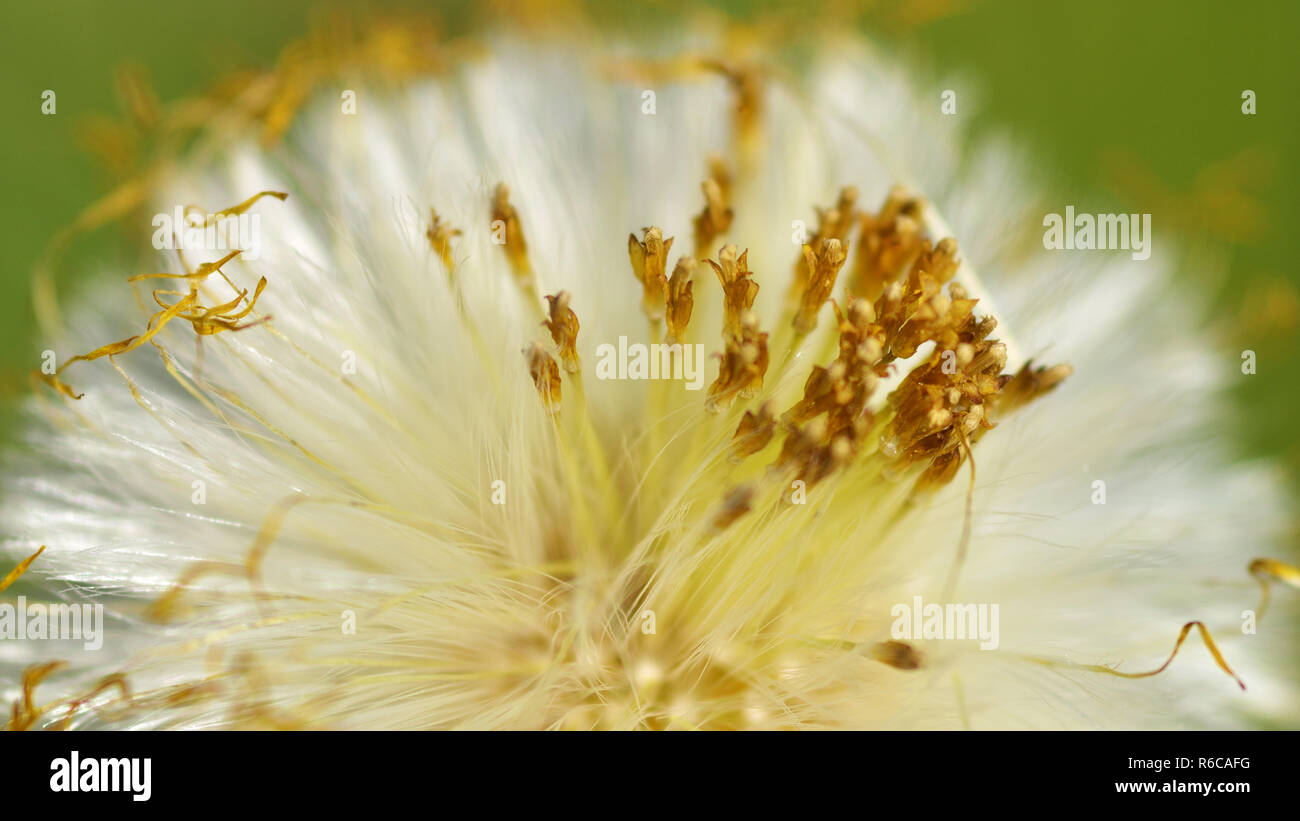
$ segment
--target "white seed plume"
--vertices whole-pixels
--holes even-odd
[[[104,603],[111,619],[103,650],[81,653],[47,641],[0,641],[0,680],[30,726],[436,728],[1002,728],[1235,726],[1300,718],[1286,596],[1279,592],[1256,634],[1242,634],[1241,614],[1258,600],[1247,565],[1272,551],[1283,509],[1268,471],[1229,463],[1216,387],[1234,362],[1197,331],[1194,309],[1172,283],[1175,237],[1142,263],[1121,255],[1034,251],[1038,220],[1015,150],[996,144],[958,156],[958,126],[899,72],[853,45],[825,43],[810,69],[764,81],[753,135],[735,134],[735,88],[716,73],[653,79],[654,114],[642,113],[644,88],[574,43],[510,39],[398,91],[358,89],[356,116],[322,91],[272,148],[247,135],[173,170],[155,196],[153,211],[194,203],[214,211],[268,189],[290,196],[257,201],[261,254],[221,268],[240,291],[269,280],[244,329],[196,337],[196,322],[174,319],[148,345],[67,368],[59,377],[85,397],[34,404],[28,452],[10,457],[2,512],[9,565],[47,546],[22,578],[60,598]],[[997,312],[996,338],[1015,341],[1008,374],[1030,357],[1074,365],[1062,387],[1002,420],[971,446],[977,469],[967,526],[969,459],[937,492],[907,500],[916,474],[871,468],[877,443],[788,504],[790,477],[768,472],[784,436],[735,466],[725,456],[741,414],[771,398],[777,416],[798,401],[809,370],[834,358],[834,313],[823,305],[812,333],[795,336],[784,299],[800,252],[791,228],[851,184],[868,211],[898,182],[927,197],[931,238],[956,237],[978,316]],[[713,413],[679,382],[595,379],[598,344],[663,341],[663,322],[646,323],[643,284],[629,274],[627,235],[674,237],[664,277],[691,251],[703,179],[715,154],[737,169],[726,218],[716,206],[705,258],[734,243],[760,285],[751,313],[773,344],[763,386]],[[59,361],[140,332],[154,308],[150,287],[188,291],[185,279],[137,282],[138,304],[117,268],[69,314]],[[918,637],[891,644],[892,609],[923,601],[998,605],[998,646]],[[685,341],[723,353],[723,297],[709,265],[690,266],[695,303]],[[581,320],[573,368],[544,326],[546,294]],[[1122,678],[1161,667],[1183,625],[1202,621],[1246,692],[1217,666],[1197,631],[1159,676]],[[527,246],[499,245],[497,183],[505,183]],[[561,381],[553,416],[530,375],[530,362]],[[216,274],[201,281],[207,307],[239,296]],[[59,657],[69,665],[23,687],[22,670]],[[873,395],[873,410],[907,369],[930,353],[925,348]],[[841,305],[858,231],[831,297]],[[158,254],[151,270],[184,273],[175,254]],[[223,255],[191,251],[191,267]]]

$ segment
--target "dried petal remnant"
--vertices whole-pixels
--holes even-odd
[[[185,279],[189,284],[189,292],[156,288],[151,294],[160,309],[151,316],[144,332],[68,359],[51,374],[36,371],[33,375],[66,397],[73,399],[83,398],[59,378],[60,374],[73,363],[126,353],[150,341],[172,320],[178,318],[190,322],[196,335],[211,335],[224,331],[244,330],[270,318],[239,324],[241,320],[254,310],[257,301],[267,284],[266,277],[260,277],[250,300],[247,289],[238,289],[220,268],[243,252],[237,248],[218,260],[201,264],[198,269],[183,274],[155,273],[136,275],[127,279],[129,283],[158,278]],[[231,301],[206,309],[200,302],[199,284],[213,273],[218,273],[237,294]],[[239,204],[206,216],[205,222],[243,213],[262,197],[270,196],[283,201],[289,194],[273,191],[262,191]],[[162,299],[164,295],[181,297],[176,303],[168,304]],[[246,300],[248,304],[241,310],[238,305]]]
[[[1244,683],[1228,665],[1204,624],[1198,620],[1187,623],[1181,628],[1174,647],[1166,661],[1159,667],[1153,670],[1134,673],[1117,671],[1112,668],[1098,665],[1088,668],[1098,672],[1103,672],[1123,678],[1143,678],[1150,677],[1160,674],[1171,665],[1182,645],[1193,627],[1197,628],[1201,637],[1217,666],[1236,681],[1242,691],[1247,689]]]
[[[34,692],[36,687],[51,674],[67,666],[65,661],[53,661],[31,665],[24,670],[21,682],[22,697],[12,704],[10,720],[2,729],[14,731],[28,730],[48,708],[38,708],[35,703]]]
[[[287,192],[266,190],[257,193],[237,205],[209,214],[205,212],[198,206],[190,206],[185,209],[187,214],[191,211],[195,211],[205,214],[202,224],[208,226],[228,217],[240,215],[244,213],[262,198],[269,196],[284,202],[289,196]]]
[[[21,577],[35,560],[43,553],[46,548],[43,544],[36,552],[20,562],[18,565],[0,580],[0,592],[2,592],[13,584],[17,579]]]
[[[1261,601],[1256,610],[1257,618],[1261,618],[1268,606],[1271,596],[1270,586],[1272,581],[1280,581],[1292,587],[1300,588],[1300,568],[1274,559],[1259,558],[1251,562],[1248,569],[1249,574],[1256,579],[1261,589]],[[1,591],[4,585],[0,585]]]

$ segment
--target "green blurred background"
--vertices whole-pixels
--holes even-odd
[[[1230,277],[1220,282],[1188,281],[1189,286],[1215,289],[1214,323],[1240,410],[1232,433],[1245,454],[1280,457],[1296,487],[1300,487],[1300,438],[1291,433],[1300,363],[1296,350],[1300,308],[1300,239],[1286,217],[1299,213],[1300,63],[1294,37],[1300,29],[1300,3],[1132,2],[1043,3],[1036,0],[880,1],[819,6],[748,2],[695,4],[653,2],[628,9],[591,6],[590,13],[604,23],[636,29],[671,27],[676,17],[704,9],[746,20],[773,14],[843,20],[877,37],[923,66],[929,76],[970,76],[979,105],[958,108],[980,130],[1010,130],[1023,139],[1054,187],[1096,210],[1155,212],[1162,231],[1177,227],[1227,255]],[[45,243],[109,186],[111,176],[84,147],[88,123],[122,113],[113,76],[124,63],[141,66],[163,102],[192,93],[235,68],[270,65],[284,43],[306,32],[330,7],[292,0],[234,0],[202,5],[144,2],[4,0],[0,8],[0,109],[6,113],[0,135],[4,190],[0,203],[0,337],[0,437],[13,435],[13,404],[29,391],[25,374],[37,365],[43,347],[31,306],[30,272]],[[79,241],[59,268],[60,293],[68,293],[79,274],[122,251],[119,236],[110,227]],[[400,4],[431,11],[451,33],[511,14],[511,3]],[[1258,374],[1239,376],[1240,351],[1246,347],[1258,352]],[[1257,114],[1246,117],[1240,110],[1244,88],[1257,92]],[[41,93],[57,91],[57,115],[41,115]]]

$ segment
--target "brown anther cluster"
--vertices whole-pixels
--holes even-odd
[[[762,403],[756,414],[753,410],[746,410],[732,438],[729,458],[733,462],[738,462],[766,447],[775,434],[776,419],[772,407],[771,400]]]
[[[933,249],[929,240],[922,241],[921,252],[911,266],[905,285],[900,288],[898,283],[890,283],[879,301],[880,316],[878,320],[892,341],[886,352],[890,359],[905,359],[912,356],[921,343],[933,340],[940,348],[953,349],[957,345],[956,329],[962,327],[973,310],[977,300],[968,298],[964,288],[953,284],[946,295],[942,288],[955,274],[958,268],[956,242],[946,237]],[[990,322],[989,332],[996,323],[990,316],[983,321]]]
[[[500,224],[504,231],[504,248],[513,272],[520,283],[527,286],[532,284],[533,274],[527,255],[527,245],[517,211],[509,200],[509,187],[504,183],[499,183],[495,189],[492,202],[491,215],[494,237]]]
[[[998,322],[975,314],[976,300],[954,279],[960,267],[957,243],[949,237],[935,243],[922,230],[922,201],[893,189],[878,214],[861,215],[857,209],[858,190],[844,187],[834,208],[818,209],[819,229],[804,247],[793,327],[799,337],[815,329],[822,304],[830,300],[836,320],[837,348],[831,363],[814,366],[804,383],[802,397],[778,417],[770,400],[741,416],[725,455],[735,463],[769,448],[780,432],[783,441],[769,473],[813,486],[865,453],[883,461],[886,476],[916,475],[913,493],[936,488],[951,480],[974,444],[1004,414],[1055,388],[1071,371],[1068,365],[1037,369],[1027,365],[1014,375],[1004,373],[1008,348],[990,337]],[[717,377],[707,390],[706,411],[716,413],[760,394],[770,362],[768,339],[753,309],[759,288],[748,265],[748,254],[729,242],[709,261],[723,290],[723,341]],[[683,342],[694,305],[695,258],[680,258],[670,279],[664,275],[672,241],[658,227],[628,237],[629,259],[643,290],[643,308],[652,321],[664,318],[669,343]],[[575,338],[579,327],[565,292],[548,297],[551,317],[546,323],[569,373],[579,372]],[[538,345],[528,352],[531,375],[549,408],[559,408],[559,368]],[[713,177],[705,185],[707,208],[696,220],[697,241],[724,225],[726,187]],[[925,361],[915,367],[877,410],[871,405],[876,389],[901,360],[912,360],[927,342],[934,346]],[[748,510],[756,489],[749,485],[732,490],[714,524],[724,528]],[[841,302],[831,298],[849,253],[848,235],[854,225],[862,225],[853,268],[860,290],[845,287]]]
[[[794,481],[800,481],[810,488],[850,461],[857,449],[856,443],[865,433],[865,427],[859,422],[849,429],[831,434],[829,418],[819,417],[800,427],[787,424],[787,434],[776,462],[776,468],[782,472],[793,472]]]
[[[544,406],[549,413],[554,414],[558,413],[561,407],[561,383],[559,367],[554,358],[544,350],[540,343],[535,343],[523,351],[528,362],[529,372]]]
[[[886,455],[895,457],[896,470],[915,464],[927,466],[914,487],[917,492],[941,487],[954,477],[971,442],[992,426],[991,411],[1001,388],[1009,378],[1002,375],[1007,359],[1006,346],[984,337],[992,325],[968,316],[965,326],[958,331],[960,341],[954,349],[935,350],[926,361],[913,370],[888,400],[895,414],[883,433]]]
[[[723,337],[729,344],[742,338],[742,317],[751,310],[759,289],[758,285],[753,279],[747,263],[747,251],[737,256],[737,246],[729,244],[722,247],[719,252],[719,262],[706,260],[714,270],[722,286],[724,294],[724,320]]]
[[[874,302],[883,291],[887,283],[901,275],[921,251],[921,243],[924,238],[922,215],[923,201],[906,193],[900,186],[891,190],[879,213],[862,215],[857,254],[848,285],[852,292]]]
[[[565,369],[570,374],[578,373],[581,365],[576,346],[577,337],[580,326],[577,316],[570,307],[571,295],[566,291],[560,291],[556,295],[546,295],[549,311],[549,318],[543,324],[547,327],[558,350]]]
[[[426,231],[426,235],[434,252],[438,254],[449,273],[453,270],[453,259],[451,253],[451,239],[463,233],[458,229],[453,228],[441,220],[435,209],[430,209],[431,220],[429,227]]]
[[[628,251],[634,275],[643,287],[642,309],[650,320],[657,321],[663,317],[668,283],[666,275],[667,260],[674,238],[664,239],[660,228],[652,226],[643,229],[643,240],[638,240],[633,233],[628,235]]]
[[[866,406],[879,381],[885,335],[883,329],[874,323],[875,316],[870,304],[850,296],[843,311],[834,304],[839,329],[839,355],[828,367],[815,366],[804,386],[803,398],[787,411],[783,418],[788,425],[798,426],[822,416],[825,420],[824,433],[820,438],[824,448],[840,437],[851,447],[851,456],[863,441],[873,419]]]
[[[712,413],[730,406],[736,398],[751,398],[762,388],[764,376],[769,365],[768,334],[760,331],[757,315],[747,311],[740,319],[738,337],[727,339],[724,353],[714,355],[720,358],[719,375],[709,389],[705,407]]]
[[[705,199],[705,208],[693,219],[694,235],[694,253],[698,257],[706,253],[716,239],[730,228],[734,215],[733,209],[728,207],[723,188],[716,178],[710,177],[701,184]]]
[[[828,366],[814,366],[804,385],[803,396],[780,418],[786,435],[774,467],[812,485],[851,460],[863,449],[876,418],[867,406],[881,379],[889,374],[893,361],[912,357],[924,342],[936,345],[927,360],[916,367],[888,397],[880,453],[891,462],[890,472],[897,474],[914,465],[923,467],[914,490],[933,489],[951,480],[975,440],[993,426],[994,410],[1005,413],[1052,389],[1071,372],[1068,366],[1022,370],[1014,376],[1002,374],[1008,358],[1005,345],[989,338],[997,323],[992,317],[975,317],[975,302],[961,285],[950,282],[958,268],[956,242],[946,238],[933,247],[928,239],[919,238],[904,281],[895,280],[903,271],[882,278],[882,290],[874,302],[846,293],[843,305],[833,303],[838,326],[838,355]],[[739,459],[763,449],[768,438],[755,448],[744,444],[767,422],[761,416],[747,417],[733,439],[732,456]],[[821,248],[834,249],[839,243],[828,239]],[[859,246],[859,257],[868,251]]]
[[[694,304],[693,287],[693,279],[697,264],[695,259],[683,256],[678,261],[669,280],[667,290],[666,319],[668,343],[684,342],[686,330],[692,314]]]
[[[815,328],[821,307],[829,298],[839,272],[847,256],[847,249],[838,239],[829,238],[819,242],[819,248],[816,252],[811,245],[803,245],[803,256],[809,273],[807,285],[802,294],[799,309],[794,320],[794,326],[798,334],[806,334]]]

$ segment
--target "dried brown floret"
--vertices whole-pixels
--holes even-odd
[[[714,518],[712,524],[716,530],[723,530],[752,509],[751,504],[755,491],[751,485],[743,485],[730,490],[725,497],[721,508]]]
[[[759,130],[758,126],[762,110],[763,86],[762,77],[758,68],[752,65],[734,63],[714,58],[705,58],[699,62],[706,69],[720,73],[727,79],[734,95],[733,112],[733,132],[742,172],[746,172],[754,167]]]
[[[705,208],[693,219],[694,235],[694,252],[697,257],[707,252],[717,237],[724,233],[730,228],[733,218],[733,211],[727,204],[721,184],[711,176],[702,183],[702,188],[705,198]]]
[[[794,481],[802,481],[806,487],[811,487],[850,462],[857,450],[855,442],[865,432],[859,428],[847,430],[838,434],[831,431],[826,417],[817,417],[801,427],[786,421],[785,426],[787,433],[780,453],[773,464],[774,470],[793,476]],[[792,500],[793,485],[786,493],[787,500]]]
[[[693,279],[697,264],[695,259],[683,256],[678,262],[668,282],[666,312],[666,323],[669,343],[684,341],[687,327],[692,315],[694,302],[693,293]]]
[[[738,462],[766,447],[773,437],[776,423],[771,404],[769,400],[763,403],[756,414],[753,410],[746,410],[732,438],[729,458],[734,462]]]
[[[872,645],[869,649],[871,657],[876,661],[901,670],[911,670],[920,669],[922,662],[922,657],[920,653],[907,643],[892,640]]]
[[[923,236],[922,210],[924,202],[919,198],[911,196],[901,187],[893,188],[877,214],[865,214],[860,221],[861,228],[856,248],[856,254],[848,287],[856,294],[872,301],[876,300],[884,290],[886,285],[900,277],[921,251]]]
[[[1051,367],[1041,366],[1035,369],[1031,360],[1025,363],[1018,372],[1005,383],[1001,389],[996,407],[998,414],[1009,413],[1054,389],[1074,371],[1070,364],[1061,364]]]
[[[719,375],[709,389],[705,407],[712,413],[730,406],[736,397],[749,398],[756,394],[762,387],[769,360],[767,344],[768,333],[758,331],[758,318],[752,312],[748,312],[741,318],[739,339],[727,339],[724,353],[718,356],[720,360]]]
[[[742,334],[742,317],[751,310],[759,288],[758,284],[752,279],[752,274],[747,265],[747,251],[737,256],[737,246],[728,243],[719,250],[719,262],[707,260],[708,264],[713,268],[722,286],[724,294],[724,316],[723,339],[730,341],[740,340]]]
[[[637,240],[634,234],[628,235],[628,251],[634,275],[643,287],[642,308],[648,318],[655,322],[663,317],[668,288],[666,273],[667,260],[674,238],[664,239],[660,228],[653,226],[643,229],[643,240]]]
[[[509,200],[509,187],[504,183],[499,183],[495,189],[492,202],[491,213],[494,234],[498,231],[504,231],[503,242],[506,255],[517,281],[525,287],[531,287],[533,283],[533,271],[528,257],[526,241],[518,213]]]
[[[837,405],[850,401],[852,393],[846,381],[847,367],[843,362],[837,360],[828,367],[814,365],[803,387],[803,398],[784,414],[783,419],[796,425],[800,425],[830,410]]]
[[[723,202],[730,203],[733,183],[732,173],[724,159],[717,155],[710,155],[708,177],[716,182]]]
[[[430,213],[431,218],[429,227],[426,231],[426,235],[433,250],[439,257],[450,274],[454,268],[451,250],[451,239],[462,234],[459,229],[453,228],[441,219],[435,210],[431,208]]]
[[[558,413],[561,407],[561,384],[559,367],[554,358],[548,354],[538,342],[524,350],[524,354],[528,361],[529,373],[534,383],[545,409],[552,414]]]
[[[811,247],[814,259],[821,255],[823,243],[831,239],[838,240],[846,250],[848,246],[848,233],[858,216],[856,205],[859,190],[853,186],[847,186],[841,189],[837,203],[829,209],[815,208],[818,219],[818,228],[803,244]],[[792,304],[800,304],[808,287],[813,268],[809,263],[807,255],[801,250],[796,263],[794,277],[791,283],[788,298]]]
[[[830,238],[821,241],[817,251],[810,245],[803,245],[803,256],[809,272],[808,283],[802,294],[799,309],[794,320],[794,327],[799,334],[806,334],[816,327],[818,315],[822,306],[829,298],[839,272],[847,256],[847,249],[838,239]]]
[[[565,369],[569,373],[578,373],[581,365],[576,346],[576,341],[580,326],[577,316],[570,307],[571,295],[566,291],[561,291],[556,294],[546,296],[549,308],[549,319],[544,322],[558,350]]]

